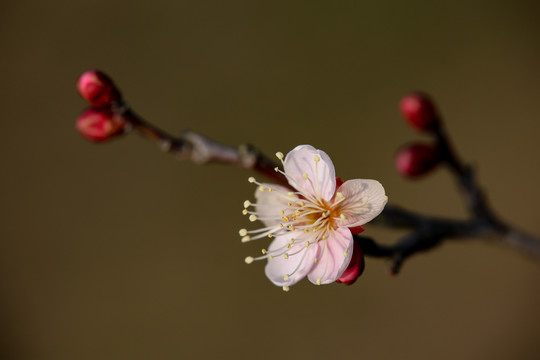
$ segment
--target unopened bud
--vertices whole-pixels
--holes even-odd
[[[428,96],[420,93],[416,93],[405,96],[400,102],[399,106],[402,114],[409,124],[409,125],[418,130],[423,131],[432,131],[439,125],[439,117],[432,101]]]
[[[395,159],[395,166],[399,173],[407,177],[416,177],[427,173],[433,169],[441,160],[440,152],[438,151],[437,147],[432,145],[419,143],[414,143],[416,144],[407,145],[398,150]]]
[[[96,107],[101,107],[110,105],[120,99],[120,93],[110,78],[105,74],[99,71],[91,70],[82,74],[77,81],[77,88],[80,94],[87,102]]]
[[[77,130],[85,137],[89,140],[99,142],[108,140],[124,132],[126,125],[125,121],[121,116],[114,114],[110,109],[101,109],[91,108],[84,111],[77,120],[76,125]]]
[[[364,255],[362,250],[358,244],[354,242],[353,252],[351,260],[347,268],[343,273],[335,282],[341,283],[345,283],[343,284],[349,285],[353,284],[357,279],[363,272],[364,268]]]

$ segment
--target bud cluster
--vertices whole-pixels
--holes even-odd
[[[114,107],[121,102],[121,95],[119,90],[110,78],[102,72],[97,70],[91,70],[83,73],[79,78],[77,82],[77,89],[82,98],[92,106],[83,112],[77,120],[76,125],[77,130],[86,138],[91,141],[100,142],[109,140],[125,132],[127,127],[127,123],[120,114],[115,113]]]
[[[397,152],[395,158],[395,166],[398,172],[406,177],[413,178],[429,173],[444,159],[443,153],[441,150],[439,133],[441,126],[441,121],[436,108],[434,104],[427,95],[420,93],[413,93],[402,98],[399,105],[400,111],[406,121],[414,129],[426,133],[435,137],[437,141],[433,144],[429,144],[421,142],[417,142],[401,147]]]

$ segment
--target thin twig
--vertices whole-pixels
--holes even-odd
[[[521,250],[526,253],[540,259],[540,239],[508,224],[495,215],[475,177],[473,170],[458,157],[441,122],[437,119],[435,127],[430,130],[436,141],[441,159],[451,170],[463,195],[470,214],[469,219],[461,220],[436,217],[416,213],[394,205],[387,205],[382,213],[371,223],[385,227],[409,229],[409,233],[391,245],[383,245],[370,238],[359,236],[354,237],[366,256],[387,258],[392,260],[391,273],[398,273],[404,261],[414,254],[432,249],[446,240],[469,240],[478,238],[487,239]],[[185,131],[178,136],[172,135],[146,121],[130,109],[121,98],[120,92],[108,77],[102,74],[89,76],[92,81],[99,81],[103,94],[108,95],[110,109],[128,124],[127,128],[134,130],[149,140],[156,143],[163,151],[171,154],[181,160],[193,161],[198,164],[216,163],[236,166],[255,171],[284,186],[289,186],[287,179],[274,170],[281,165],[259,152],[257,148],[248,144],[241,145],[237,148],[220,143],[195,132]],[[82,96],[96,106],[104,106],[95,102],[103,98],[89,92]]]

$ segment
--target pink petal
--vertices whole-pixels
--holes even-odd
[[[264,191],[260,191],[258,187],[255,192],[256,204],[261,206],[256,206],[257,216],[266,226],[273,226],[278,225],[281,221],[281,217],[280,210],[288,208],[287,204],[292,198],[286,194],[292,190],[279,185],[273,184],[261,183],[267,189]],[[268,191],[269,188],[273,188],[272,192]]]
[[[328,284],[336,281],[343,273],[350,263],[353,250],[353,241],[351,232],[346,228],[339,228],[330,234],[328,239],[318,242],[318,251],[317,253],[318,261],[308,274],[308,278],[312,283],[317,284],[320,278],[320,284]],[[347,256],[344,255],[346,251]]]
[[[347,268],[343,273],[335,282],[343,283],[347,285],[353,284],[362,273],[364,269],[364,257],[363,252],[358,243],[353,241],[354,245],[352,258]]]
[[[324,151],[316,149],[309,145],[299,145],[288,153],[284,161],[284,166],[286,174],[290,177],[288,180],[291,185],[299,191],[309,194],[318,198],[322,198],[328,201],[334,196],[336,182],[334,166],[330,158]],[[307,174],[309,180],[304,179],[303,174]],[[315,158],[320,159],[317,163]]]
[[[291,242],[291,238],[295,239],[294,245],[286,251],[290,255],[286,259],[284,255],[275,256],[273,259],[269,259],[265,269],[265,274],[276,286],[290,286],[295,284],[306,276],[313,266],[316,253],[317,253],[317,246],[313,245],[306,248],[302,237],[306,237],[305,233],[301,231],[295,231],[276,237],[268,249],[268,253],[284,248],[279,253],[285,252],[287,244]],[[288,279],[284,280],[286,275],[288,275]]]
[[[339,226],[354,227],[365,224],[381,213],[388,199],[386,195],[383,186],[377,181],[360,179],[346,181],[337,191],[344,195],[344,200],[340,202],[341,212],[345,217],[345,220],[339,220]]]

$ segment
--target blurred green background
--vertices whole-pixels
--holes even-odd
[[[482,242],[453,242],[409,260],[398,277],[389,277],[386,262],[368,257],[365,273],[354,286],[333,285],[317,287],[305,281],[285,293],[265,279],[262,263],[245,266],[243,258],[258,253],[261,244],[241,244],[236,230],[250,225],[240,213],[244,199],[252,199],[254,188],[246,181],[249,171],[217,165],[204,167],[178,162],[134,134],[107,144],[94,145],[79,137],[73,122],[86,105],[74,90],[77,77],[85,70],[99,67],[113,77],[136,112],[173,133],[189,128],[232,145],[250,141],[270,155],[307,142],[329,153],[341,178],[376,178],[384,185],[391,202],[430,214],[465,217],[467,212],[448,172],[443,168],[421,181],[406,181],[393,170],[393,154],[402,143],[422,138],[403,123],[397,109],[398,99],[411,90],[425,90],[436,99],[460,154],[479,170],[479,178],[498,213],[509,222],[540,235],[540,144],[540,2],[536,1],[178,1],[47,1],[3,2],[0,6],[1,83],[0,92],[1,160],[0,293],[0,354],[3,359],[180,359],[184,358],[287,359],[538,359],[540,355],[540,263],[509,249]],[[369,226],[365,234],[390,243],[404,233]]]

